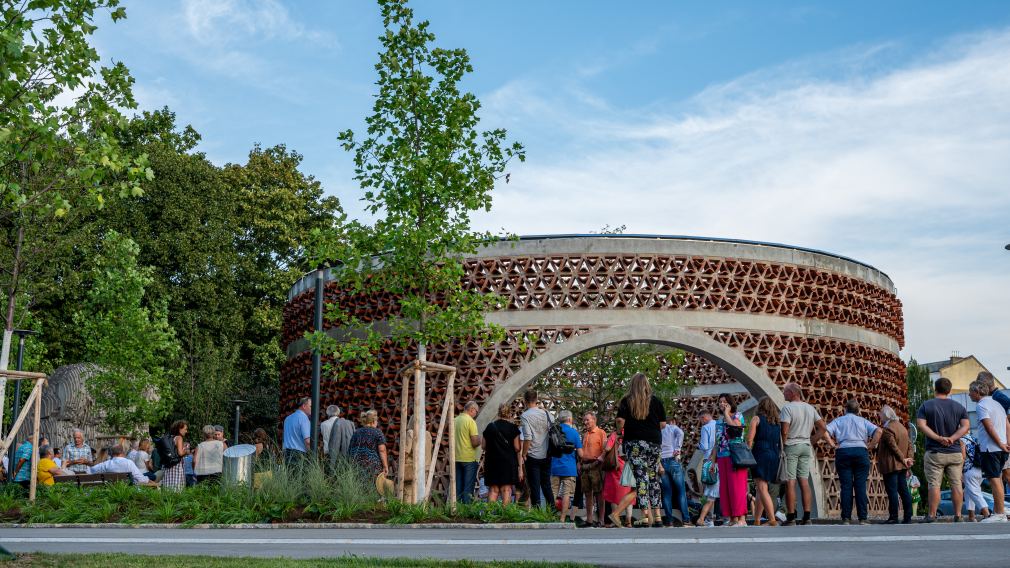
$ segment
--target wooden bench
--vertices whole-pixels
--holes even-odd
[[[76,484],[79,488],[102,485],[123,481],[128,483],[132,483],[131,475],[128,473],[101,473],[97,474],[65,475],[58,475],[53,477],[54,483],[69,483]]]

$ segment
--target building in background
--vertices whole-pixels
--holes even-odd
[[[934,381],[941,377],[947,378],[952,382],[952,394],[967,393],[970,383],[975,380],[980,372],[984,371],[991,372],[974,356],[960,357],[956,351],[948,360],[922,364],[930,372],[930,380]],[[1007,387],[997,378],[995,383],[1000,390]]]

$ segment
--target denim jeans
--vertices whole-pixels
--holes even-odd
[[[472,503],[478,468],[478,462],[455,462],[456,480],[456,488],[457,498],[463,503]]]
[[[688,509],[684,470],[680,462],[673,458],[662,458],[661,463],[665,473],[661,476],[662,494],[662,500],[664,515],[667,522],[673,522],[672,512],[675,493],[677,501],[677,507],[681,513],[682,520],[686,523],[690,523],[690,514]]]
[[[526,478],[530,493],[531,506],[536,507],[541,504],[541,492],[548,507],[553,508],[555,505],[555,500],[552,488],[550,483],[551,473],[551,459],[547,458],[537,459],[538,458],[527,457],[525,464],[525,468]]]
[[[894,520],[898,520],[898,504],[900,500],[904,520],[910,520],[912,517],[912,497],[906,481],[906,470],[903,469],[883,475],[884,484],[888,497],[888,503],[889,519]]]
[[[840,484],[841,518],[845,520],[850,520],[852,515],[852,508],[853,492],[855,495],[857,512],[859,520],[866,520],[868,515],[867,480],[871,464],[867,448],[841,448],[836,451],[835,465]]]

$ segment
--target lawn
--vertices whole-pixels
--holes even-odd
[[[400,568],[414,567],[427,568],[587,568],[587,564],[564,563],[499,561],[483,562],[465,560],[457,561],[399,558],[389,559],[346,557],[301,560],[269,558],[225,558],[201,556],[151,556],[120,554],[25,554],[13,561],[0,563],[4,568],[24,567],[43,568],[108,568],[112,566],[119,568],[149,568],[153,566],[171,567],[182,566],[189,568],[350,568],[377,568],[381,567]]]

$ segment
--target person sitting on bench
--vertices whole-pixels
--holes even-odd
[[[158,482],[150,481],[139,469],[134,462],[124,457],[124,448],[117,444],[108,448],[109,459],[88,468],[88,474],[111,473],[129,473],[135,485],[142,486],[158,486]]]
[[[53,458],[53,449],[50,445],[40,446],[39,455],[39,460],[37,468],[37,475],[38,483],[42,485],[54,485],[54,476],[61,475],[73,475],[73,473],[59,468]]]

